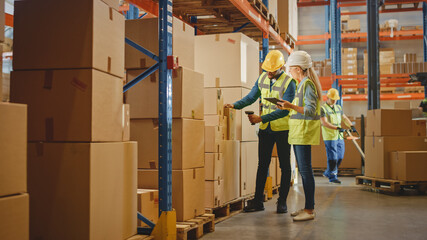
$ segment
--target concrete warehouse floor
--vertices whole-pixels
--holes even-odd
[[[297,185],[291,188],[287,202],[289,214],[276,214],[276,202],[278,195],[274,196],[272,200],[265,203],[266,211],[251,213],[242,213],[216,225],[215,232],[206,235],[202,239],[261,239],[265,240],[278,239],[323,239],[327,240],[336,239],[374,239],[378,240],[385,239],[389,240],[394,239],[427,239],[427,196],[391,196],[367,191],[356,185],[353,177],[341,178],[343,185],[330,185],[326,178],[316,177],[316,209],[317,215],[315,221],[301,222],[293,222],[289,212],[302,208],[304,204],[304,195],[301,182]]]

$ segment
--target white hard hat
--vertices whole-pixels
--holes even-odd
[[[286,67],[297,66],[301,67],[304,71],[305,70],[312,67],[312,61],[311,57],[307,52],[303,51],[295,51],[291,53],[286,63]]]

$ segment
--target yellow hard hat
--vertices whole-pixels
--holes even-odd
[[[267,55],[262,65],[262,69],[268,72],[274,72],[283,67],[285,63],[283,54],[280,51],[276,50],[271,50]]]
[[[327,97],[333,100],[339,100],[340,98],[338,90],[334,88],[330,88],[332,89],[329,89],[327,93]]]

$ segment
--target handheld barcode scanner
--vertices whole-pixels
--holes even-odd
[[[245,114],[250,115],[254,114],[254,111],[245,111]],[[255,125],[255,123],[250,124],[253,125]]]

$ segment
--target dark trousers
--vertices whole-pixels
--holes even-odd
[[[279,199],[286,201],[288,194],[290,186],[291,175],[290,154],[290,146],[288,142],[288,137],[289,131],[285,131],[275,132],[269,130],[265,131],[260,130],[259,135],[259,144],[258,148],[259,152],[258,156],[259,158],[256,181],[255,201],[259,202],[263,202],[263,195],[267,176],[272,155],[272,151],[275,143],[276,143],[281,171],[282,171],[281,181],[281,185],[279,191]]]
[[[305,197],[305,209],[314,209],[315,201],[314,199],[315,195],[315,183],[314,176],[311,163],[311,145],[294,145],[294,150],[296,158],[298,165],[298,169],[301,175]]]

